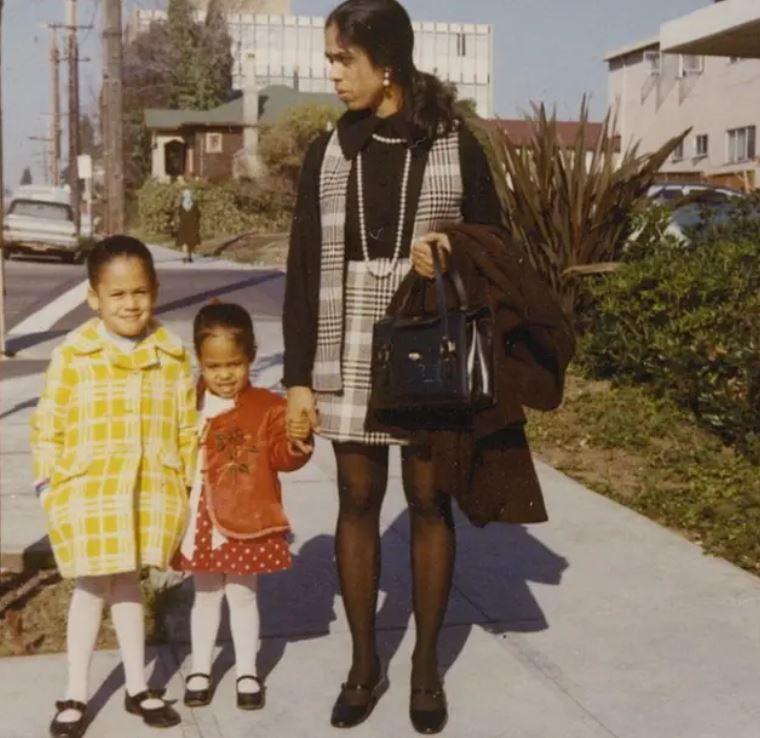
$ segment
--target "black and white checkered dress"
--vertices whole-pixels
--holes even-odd
[[[371,384],[371,349],[373,324],[384,316],[391,299],[410,268],[410,259],[401,257],[390,275],[382,279],[372,275],[366,261],[345,260],[346,198],[352,163],[343,156],[336,132],[328,143],[320,174],[320,202],[322,229],[322,250],[317,347],[311,385],[315,391],[323,436],[337,442],[358,442],[373,445],[403,444],[405,440],[387,433],[367,429],[366,423]],[[431,147],[424,174],[414,223],[413,240],[435,230],[444,222],[461,221],[463,189],[460,167],[459,136],[456,130],[448,136],[437,139]],[[383,274],[388,270],[390,259],[373,259],[374,272]]]

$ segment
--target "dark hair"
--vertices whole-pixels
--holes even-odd
[[[202,344],[205,339],[221,330],[229,333],[233,340],[246,354],[249,359],[253,360],[257,349],[252,321],[248,312],[238,304],[221,302],[206,305],[198,312],[194,320],[193,331],[194,346],[196,353],[200,358]]]
[[[335,25],[342,43],[357,46],[366,52],[373,64],[378,67],[386,67],[392,70],[391,79],[402,87],[404,94],[404,106],[402,113],[410,123],[414,133],[430,139],[450,133],[454,126],[455,114],[454,107],[455,93],[435,76],[417,70],[413,62],[414,33],[409,15],[402,5],[394,0],[346,0],[331,12],[326,21],[325,27]]]
[[[117,258],[136,258],[140,260],[149,276],[152,284],[156,285],[158,280],[152,256],[145,244],[137,239],[123,235],[116,235],[104,239],[95,244],[88,254],[87,261],[87,271],[90,284],[94,289],[97,285],[102,269],[109,263]]]

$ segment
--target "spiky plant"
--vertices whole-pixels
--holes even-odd
[[[560,297],[564,309],[571,314],[575,303],[579,274],[609,270],[609,263],[618,257],[631,231],[630,216],[633,206],[645,193],[660,168],[688,132],[672,138],[654,152],[640,155],[638,143],[620,153],[614,116],[609,111],[602,124],[602,131],[593,151],[589,153],[585,144],[589,113],[584,97],[575,141],[569,146],[560,139],[555,115],[548,115],[544,105],[535,105],[530,142],[524,146],[516,144],[504,129],[462,110],[461,114],[486,151],[502,205],[504,222],[514,237],[523,243],[530,261]]]

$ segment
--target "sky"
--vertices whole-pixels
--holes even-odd
[[[534,100],[555,106],[560,119],[576,119],[584,92],[590,95],[592,117],[602,118],[607,108],[607,68],[603,58],[606,52],[639,40],[658,35],[659,24],[711,4],[710,0],[517,0],[402,0],[414,20],[490,23],[494,26],[494,112],[500,117],[522,117]],[[16,187],[26,165],[31,167],[35,182],[42,179],[41,143],[29,140],[29,136],[49,136],[51,104],[50,33],[44,24],[64,21],[64,0],[4,0],[2,70],[3,133],[6,187]],[[78,0],[78,22],[96,28],[82,31],[80,56],[91,59],[81,65],[81,98],[83,111],[95,111],[100,82],[102,0]],[[293,13],[324,16],[336,5],[336,0],[292,0]],[[165,5],[161,0],[123,0],[124,24],[135,7],[150,8]],[[65,112],[65,88],[62,84],[62,106]],[[62,83],[67,70],[61,66]]]

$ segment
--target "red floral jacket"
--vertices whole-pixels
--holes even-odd
[[[228,538],[250,539],[288,530],[290,526],[282,505],[281,488],[277,473],[283,471],[294,471],[306,464],[311,455],[291,453],[285,431],[285,400],[272,392],[249,386],[238,395],[234,408],[209,420],[203,434],[202,441],[205,453],[204,482],[208,507],[214,526]]]

